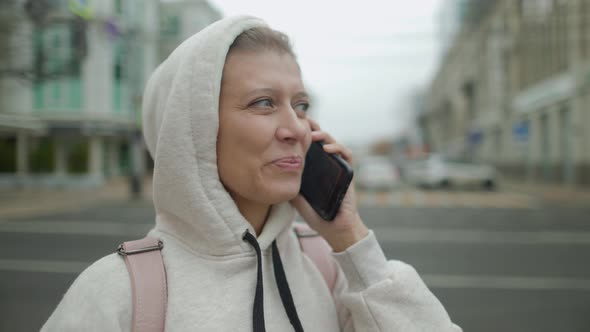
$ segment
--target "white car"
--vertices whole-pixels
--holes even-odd
[[[438,154],[432,154],[426,159],[409,163],[405,169],[405,173],[407,181],[420,186],[438,188],[463,187],[469,186],[474,187],[481,187],[490,190],[494,189],[497,185],[497,172],[493,167],[486,165],[463,162],[451,161]]]
[[[360,163],[356,175],[356,183],[359,188],[367,190],[389,190],[401,184],[399,172],[393,163],[388,158],[384,157],[373,156],[363,159]]]

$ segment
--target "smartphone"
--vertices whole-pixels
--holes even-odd
[[[338,155],[325,152],[323,148],[323,142],[312,142],[306,156],[300,191],[302,195],[316,212],[325,220],[330,221],[334,219],[340,208],[343,199],[353,178],[353,169]]]

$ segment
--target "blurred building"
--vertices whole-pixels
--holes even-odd
[[[459,27],[429,88],[425,109],[419,116],[418,122],[431,149],[464,158],[492,163],[499,167],[505,175],[547,182],[590,185],[590,2],[585,0],[486,0],[456,0],[449,2],[459,21]]]
[[[160,40],[158,44],[158,59],[161,61],[165,59],[181,42],[202,29],[211,23],[222,18],[221,12],[205,0],[178,0],[176,1],[166,1],[161,3],[160,12]]]
[[[460,30],[462,21],[461,17],[464,15],[466,0],[445,0],[445,6],[441,7],[438,17],[438,37],[440,44],[440,48],[441,56],[444,56],[452,46],[456,36]]]
[[[12,4],[0,8],[4,17],[14,17],[8,39],[11,52],[3,54],[10,66],[0,69],[0,186],[9,187],[36,186],[98,186],[108,177],[142,173],[145,153],[141,153],[140,122],[141,98],[145,82],[162,58],[160,45],[170,42],[172,36],[178,44],[182,35],[197,24],[202,27],[213,21],[208,14],[203,21],[196,13],[209,5],[204,1],[187,1],[161,4],[159,0],[8,0]],[[169,16],[169,8],[179,5],[179,14],[183,5],[192,16],[193,24],[182,24],[190,18],[181,14],[177,35],[160,35],[161,12]]]
[[[138,111],[144,74],[155,66],[157,33],[152,27],[157,20],[157,0],[142,1],[138,0],[74,1],[39,0],[35,1],[19,1],[12,14],[20,18],[11,45],[16,51],[10,57],[20,62],[21,76],[2,75],[0,119],[3,158],[0,167],[0,184],[4,186],[97,186],[106,178],[128,172],[130,168],[130,139],[138,127]]]

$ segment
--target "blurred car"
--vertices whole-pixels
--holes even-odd
[[[393,163],[389,159],[385,157],[372,156],[364,159],[360,162],[356,176],[356,184],[360,189],[371,190],[390,190],[400,185],[401,183],[400,173]]]
[[[420,186],[434,188],[467,187],[480,187],[488,190],[492,190],[496,188],[498,179],[497,173],[494,167],[488,165],[472,163],[463,161],[456,161],[450,160],[439,154],[433,154],[422,160],[413,162],[407,165],[404,172],[407,182]]]

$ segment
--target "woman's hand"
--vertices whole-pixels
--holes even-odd
[[[323,220],[300,194],[294,199],[291,202],[312,229],[318,232],[330,245],[335,252],[341,252],[362,239],[368,234],[368,230],[361,219],[357,209],[354,182],[352,182],[349,187],[338,212],[334,220],[330,221]],[[312,132],[312,141],[324,141],[323,147],[326,152],[339,154],[347,163],[352,164],[352,154],[351,150],[336,142],[328,133],[321,131],[319,126],[315,121],[308,119]]]

